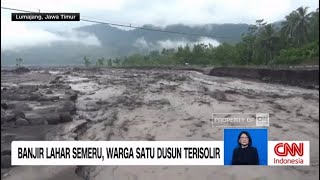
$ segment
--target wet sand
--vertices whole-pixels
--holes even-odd
[[[68,112],[72,118],[71,122],[68,118],[49,119],[43,122],[42,126],[50,127],[46,132],[42,139],[69,140],[187,140],[191,141],[202,140],[223,140],[223,128],[213,127],[211,123],[212,113],[217,112],[233,113],[250,112],[259,112],[270,113],[269,140],[309,140],[311,145],[311,166],[305,167],[261,167],[249,166],[245,167],[211,166],[124,166],[52,167],[42,167],[35,173],[34,167],[21,166],[2,169],[2,175],[3,179],[59,179],[88,179],[92,180],[109,179],[230,179],[319,179],[319,91],[290,86],[251,81],[234,78],[208,76],[198,72],[190,71],[156,70],[110,69],[98,71],[86,71],[78,69],[74,71],[66,70],[46,72],[33,72],[22,75],[6,73],[2,73],[1,88],[2,103],[10,104],[17,104],[22,101],[29,105],[29,109],[15,105],[15,109],[2,110],[2,114],[10,117],[11,111],[18,108],[27,115],[31,113],[40,115],[53,112],[62,112],[57,108],[63,103],[74,103],[76,113],[71,109],[63,109],[63,113]],[[47,97],[33,100],[25,99],[21,97],[10,98],[4,93],[3,88],[17,92],[20,86],[25,86],[23,93],[30,93],[39,92]],[[4,134],[10,137],[12,128],[21,128],[29,126],[37,128],[40,124],[30,124],[23,126],[12,125],[11,121],[4,123],[2,117],[2,140]],[[38,85],[38,89],[28,91],[27,87]],[[47,98],[50,96],[59,96],[59,99]],[[34,138],[41,135],[29,135]],[[24,137],[21,135],[14,135],[14,137]],[[6,143],[11,142],[9,137]],[[53,92],[48,94],[50,88]]]

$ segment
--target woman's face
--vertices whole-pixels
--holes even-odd
[[[249,143],[249,139],[247,135],[245,134],[241,134],[239,141],[240,144],[244,146],[248,145]]]

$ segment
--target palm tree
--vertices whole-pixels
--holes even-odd
[[[260,40],[261,46],[264,50],[265,49],[266,56],[265,63],[266,64],[273,59],[275,47],[276,44],[279,39],[279,38],[277,35],[275,30],[271,24],[268,24],[264,26],[260,35]]]
[[[299,7],[296,11],[298,15],[298,20],[295,25],[295,32],[298,38],[298,46],[301,43],[305,43],[307,40],[308,32],[310,28],[310,21],[311,13],[307,13],[308,7]]]
[[[316,8],[318,9],[314,12],[312,12],[310,19],[310,27],[311,25],[310,31],[310,35],[309,39],[312,40],[319,39],[319,8]]]
[[[294,41],[294,37],[295,35],[294,33],[295,25],[299,18],[298,15],[294,10],[293,12],[288,15],[284,18],[287,20],[283,22],[282,25],[281,33],[285,40],[288,45],[291,42],[289,41]]]
[[[287,16],[286,17],[286,21],[282,24],[283,26],[281,32],[286,35],[286,40],[288,41],[292,40],[296,42],[299,45],[306,42],[307,40],[308,34],[310,27],[310,19],[311,13],[307,13],[308,9],[308,7],[299,7],[299,8],[291,13]]]

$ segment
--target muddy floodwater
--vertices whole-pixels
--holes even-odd
[[[157,180],[172,179],[176,180],[195,179],[229,179],[233,180],[252,179],[263,179],[314,180],[319,178],[319,89],[306,89],[298,87],[245,80],[234,78],[209,76],[196,71],[174,70],[144,70],[122,69],[89,70],[73,69],[56,69],[51,71],[39,70],[25,73],[1,72],[1,179],[8,180],[68,180],[75,179],[98,180],[112,179],[149,180]],[[223,140],[223,127],[212,127],[212,116],[214,112],[237,113],[255,112],[270,113],[269,140],[309,140],[311,148],[310,153],[310,166],[298,167],[271,167],[249,166],[245,167],[211,166],[62,166],[22,166],[12,167],[10,163],[11,158],[10,143],[14,140],[92,140],[97,141],[128,140],[146,140],[151,141],[166,140],[205,141]]]

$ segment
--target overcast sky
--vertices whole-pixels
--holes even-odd
[[[80,12],[82,18],[88,18],[116,23],[130,24],[138,26],[145,24],[151,24],[161,26],[178,23],[194,25],[196,24],[219,23],[247,23],[252,24],[258,19],[264,19],[269,22],[282,21],[287,14],[301,6],[309,6],[310,10],[314,10],[320,6],[318,0],[156,0],[92,0],[88,1],[72,0],[29,0],[25,1],[19,0],[1,0],[1,6],[4,7],[18,8],[26,10],[36,11],[40,8],[42,12]],[[24,46],[31,46],[40,43],[47,43],[59,40],[67,40],[78,41],[76,37],[64,39],[47,31],[53,31],[57,30],[70,32],[73,27],[77,27],[90,24],[85,22],[11,22],[10,20],[12,11],[1,9],[1,50],[5,49],[14,48],[21,45],[22,41]],[[89,41],[94,44],[100,44],[95,37],[88,35],[87,39],[83,40],[79,39],[80,44]]]

